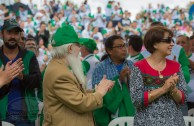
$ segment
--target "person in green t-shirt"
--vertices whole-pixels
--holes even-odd
[[[140,53],[143,45],[143,41],[141,37],[137,35],[130,35],[128,41],[128,51],[129,55],[127,59],[130,60],[135,63],[135,62],[140,60],[143,59],[143,55]]]

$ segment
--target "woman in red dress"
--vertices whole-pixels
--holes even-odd
[[[152,54],[147,58],[139,61],[135,63],[131,74],[130,81],[130,91],[133,103],[136,109],[136,114],[134,118],[134,126],[154,126],[158,125],[163,126],[161,125],[168,126],[185,126],[181,110],[180,105],[185,103],[186,91],[186,83],[181,69],[180,68],[180,64],[175,61],[170,60],[166,59],[166,56],[170,55],[174,44],[172,40],[173,35],[172,31],[167,28],[163,26],[157,26],[149,29],[145,35],[144,42],[145,48]]]

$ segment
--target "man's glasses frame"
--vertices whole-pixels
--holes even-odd
[[[128,45],[128,43],[126,43],[124,44],[111,47],[113,48],[117,48],[122,49],[127,47]]]

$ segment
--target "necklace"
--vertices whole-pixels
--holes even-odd
[[[156,65],[157,64],[151,61],[154,61],[149,59],[151,58],[146,59],[150,61],[149,65],[155,70],[158,71],[159,78],[161,79],[165,78],[164,77],[161,73],[164,69],[166,66],[166,61],[162,62],[161,62]],[[160,66],[159,67],[159,65],[160,65]]]
[[[163,77],[164,76],[160,73],[162,72],[158,70],[159,78],[162,79]]]

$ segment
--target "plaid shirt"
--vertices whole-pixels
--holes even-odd
[[[114,77],[119,76],[120,73],[118,71],[116,66],[109,57],[108,58],[98,64],[97,65],[93,73],[92,78],[92,88],[96,88],[95,87],[96,84],[97,86],[103,77],[103,75],[106,75],[106,78],[110,80],[113,80]],[[133,62],[129,60],[126,60],[122,63],[124,64],[122,68],[123,69],[124,69],[126,65],[127,65],[131,70],[133,66]]]

